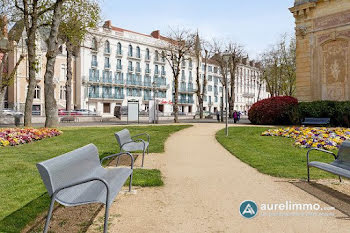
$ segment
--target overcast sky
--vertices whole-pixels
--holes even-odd
[[[198,29],[201,35],[208,39],[214,38],[221,39],[227,39],[238,42],[244,45],[251,58],[255,58],[259,54],[279,39],[282,34],[287,33],[292,36],[294,32],[294,19],[288,8],[293,6],[294,0],[218,0],[211,1],[203,0],[177,0],[173,1],[161,0],[101,0],[103,20],[112,20],[112,25],[123,28],[142,33],[149,34],[153,31],[159,29],[162,34],[166,34],[170,27],[182,26],[193,30]]]

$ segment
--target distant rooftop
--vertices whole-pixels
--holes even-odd
[[[311,2],[316,2],[319,0],[295,0],[294,6],[296,6]]]

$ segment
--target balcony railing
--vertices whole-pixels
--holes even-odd
[[[97,67],[98,66],[98,62],[93,60],[92,59],[91,66],[93,67]]]
[[[115,93],[114,99],[124,99],[125,98],[124,94],[118,93],[116,95]]]
[[[116,56],[118,57],[122,57],[122,50],[117,50]]]
[[[117,65],[116,68],[117,71],[121,71],[122,69],[122,65]]]
[[[144,85],[142,86],[148,87],[152,87],[152,85],[151,81],[144,81]]]
[[[127,80],[127,85],[133,85],[142,86],[142,81],[140,80],[129,80],[131,79]]]
[[[115,84],[119,84],[123,85],[124,83],[124,79],[122,78],[119,78],[115,79]]]
[[[129,74],[130,73],[134,72],[134,67],[130,67],[129,65],[128,70]]]
[[[110,93],[102,93],[102,98],[109,99],[113,99],[113,95]]]
[[[151,95],[145,95],[144,98],[145,102],[146,101],[152,100],[152,99]]]
[[[100,98],[100,97],[99,93],[89,93],[89,98]]]
[[[102,79],[102,82],[107,83],[112,83],[112,77],[106,77]]]

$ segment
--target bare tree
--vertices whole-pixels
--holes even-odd
[[[209,56],[209,52],[207,48],[206,49],[207,46],[205,42],[201,42],[198,32],[197,33],[195,37],[194,48],[194,55],[196,59],[196,65],[197,63],[196,70],[196,80],[197,88],[196,93],[198,101],[200,115],[200,119],[203,119],[204,100],[206,92],[207,80],[207,67]],[[203,83],[201,83],[201,72],[200,74],[201,62],[203,59],[204,61],[204,66]],[[202,58],[202,55],[204,49],[204,58]]]
[[[178,28],[172,28],[166,37],[161,38],[165,43],[162,49],[163,50],[162,54],[170,66],[172,70],[173,77],[174,83],[174,122],[178,124],[178,99],[179,93],[178,89],[179,79],[179,75],[181,71],[180,67],[182,60],[188,60],[188,55],[190,55],[192,48],[193,50],[194,40],[193,34],[189,30]]]
[[[72,97],[72,61],[73,57],[78,53],[80,46],[86,37],[89,29],[96,27],[98,22],[100,18],[100,8],[96,0],[77,0],[75,1],[71,1],[64,5],[64,11],[66,12],[63,17],[62,23],[60,25],[60,38],[64,41],[66,45],[67,55],[67,70],[66,93],[66,110],[70,113],[71,109]]]
[[[295,38],[291,38],[289,42],[287,36],[283,35],[278,43],[275,44],[265,51],[260,57],[261,69],[262,75],[262,79],[266,81],[268,92],[273,96],[285,95],[292,96],[295,94],[296,70],[296,47]]]
[[[24,27],[26,31],[27,38],[26,42],[28,54],[29,80],[25,105],[24,124],[26,126],[31,126],[32,120],[32,108],[34,96],[34,92],[36,84],[36,74],[39,68],[39,63],[37,59],[37,43],[36,45],[37,39],[38,29],[44,26],[47,26],[47,20],[48,16],[54,8],[56,4],[49,0],[15,0],[10,3],[15,5],[14,6],[13,14],[17,15],[18,20],[23,20]]]
[[[227,47],[226,51],[230,56],[228,63],[229,70],[230,76],[230,89],[228,98],[229,108],[229,116],[233,116],[234,107],[235,99],[235,82],[236,78],[237,68],[242,59],[245,55],[245,53],[242,45],[232,42],[227,43]]]

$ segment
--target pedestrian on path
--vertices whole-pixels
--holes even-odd
[[[237,123],[238,119],[238,114],[235,110],[233,114],[234,122],[235,123]]]
[[[217,121],[220,122],[220,114],[218,110],[218,108],[216,111]]]

